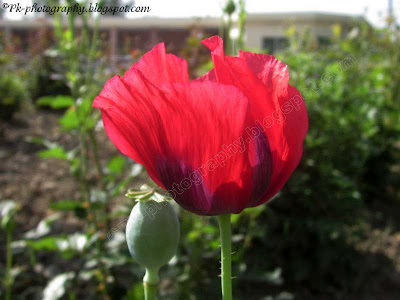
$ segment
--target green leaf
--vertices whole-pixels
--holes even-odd
[[[79,218],[85,218],[87,215],[87,210],[83,204],[83,203],[73,200],[61,200],[63,201],[54,202],[50,204],[50,208],[55,211],[60,211],[64,212],[73,211],[75,215]]]
[[[60,95],[58,96],[45,96],[38,99],[37,104],[39,106],[48,106],[54,109],[57,109],[68,108],[74,105],[75,102],[73,98],[69,96]]]
[[[145,295],[144,296],[143,285],[140,283],[138,283],[129,289],[124,299],[124,300],[135,299],[144,299]]]
[[[113,156],[115,157],[111,158],[107,165],[107,169],[111,172],[113,173],[120,174],[123,172],[125,164],[125,159],[121,156]]]
[[[10,201],[5,201],[0,203],[0,214],[1,226],[7,231],[11,231],[14,229],[15,223],[14,217],[17,212],[19,209],[18,205],[13,201],[9,200]]]
[[[27,136],[25,137],[25,141],[30,143],[42,146],[44,143],[44,139],[43,137]]]
[[[84,123],[83,127],[84,126],[88,129],[89,129],[93,128],[96,124],[98,120],[92,114],[91,116],[92,109],[92,105],[93,101],[91,98],[87,98],[82,101],[79,101],[77,106],[76,109],[77,115],[81,121],[82,119]]]
[[[37,239],[46,235],[50,233],[51,227],[50,227],[52,223],[59,219],[60,215],[61,214],[54,214],[40,221],[36,228],[33,229],[25,233],[24,236],[25,239]]]
[[[83,207],[82,203],[72,200],[61,200],[63,201],[54,202],[50,204],[50,208],[53,210],[58,211],[73,211],[80,208],[84,208]]]
[[[44,146],[47,148],[52,148],[58,146],[57,144],[46,139],[42,137],[30,136],[26,136],[24,139],[26,142],[31,143],[42,146]]]
[[[39,152],[39,157],[44,158],[54,158],[58,159],[67,160],[68,158],[68,156],[66,152],[61,147],[57,146],[47,150],[43,150]]]
[[[92,110],[92,99],[87,98],[82,101],[79,102],[76,109],[77,113],[81,118],[85,118],[89,116]]]
[[[37,251],[40,250],[57,251],[59,247],[58,248],[57,241],[58,243],[58,238],[54,237],[47,237],[37,240],[29,240],[27,241],[27,245],[31,247],[35,250]]]
[[[123,192],[128,184],[130,183],[131,179],[132,178],[129,177],[125,178],[121,181],[115,186],[113,188],[111,191],[111,196],[114,197],[118,195]]]
[[[60,118],[59,122],[62,127],[62,129],[66,131],[74,129],[77,129],[79,126],[79,121],[75,110],[74,109],[70,109],[65,112],[64,116]]]

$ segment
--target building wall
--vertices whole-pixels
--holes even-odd
[[[332,36],[332,27],[335,23],[309,22],[283,22],[280,24],[276,24],[257,22],[252,23],[248,23],[246,27],[246,46],[252,49],[262,49],[263,43],[264,38],[283,38],[287,36],[286,31],[292,26],[294,26],[297,32],[304,32],[308,29],[315,38],[324,37],[328,38]]]
[[[153,18],[133,19],[104,17],[100,23],[100,31],[106,41],[105,52],[112,56],[126,55],[130,47],[144,50],[148,50],[161,41],[165,41],[169,51],[177,53],[179,49],[184,47],[186,39],[194,28],[201,30],[208,36],[218,34],[220,18],[183,18],[171,19]],[[295,26],[297,31],[301,32],[307,29],[317,38],[321,37],[328,38],[332,33],[332,25],[341,24],[343,28],[348,28],[355,18],[350,16],[316,13],[286,13],[274,14],[256,14],[248,16],[246,26],[246,47],[262,50],[266,40],[276,44],[285,38],[287,29],[291,26]],[[27,48],[31,43],[27,42],[28,38],[37,35],[45,28],[52,28],[53,24],[50,18],[45,19],[12,21],[6,20],[0,20],[0,29],[10,45],[19,45],[15,51],[21,51],[26,53]],[[14,42],[19,39],[19,43]]]

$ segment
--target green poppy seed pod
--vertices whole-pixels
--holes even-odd
[[[144,281],[150,284],[157,284],[159,280],[158,276],[158,272],[161,267],[169,262],[170,259],[175,255],[179,241],[180,229],[178,218],[171,204],[167,201],[160,201],[147,200],[145,201],[139,201],[132,210],[126,226],[126,237],[129,250],[134,259],[141,265],[146,268],[146,274]]]
[[[235,1],[229,0],[226,5],[224,9],[224,12],[228,14],[228,15],[232,15],[234,12],[236,8],[236,6],[234,2]]]

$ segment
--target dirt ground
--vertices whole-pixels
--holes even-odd
[[[18,226],[18,231],[25,231],[32,228],[49,213],[48,208],[49,203],[54,199],[65,199],[69,197],[73,197],[77,191],[72,176],[69,175],[68,164],[62,161],[54,159],[48,160],[40,159],[37,154],[43,147],[30,142],[30,137],[45,137],[49,140],[64,144],[72,144],[73,142],[70,136],[60,132],[57,121],[59,116],[53,112],[43,111],[37,112],[29,111],[28,113],[18,114],[12,122],[3,124],[1,128],[0,147],[0,199],[9,199],[18,202],[21,206],[21,211],[19,214],[20,226]]]
[[[61,113],[52,111],[36,110],[30,107],[17,114],[11,123],[0,123],[0,201],[10,199],[19,203],[22,209],[18,216],[18,223],[17,236],[35,227],[43,218],[51,213],[48,207],[50,202],[59,199],[75,198],[78,192],[73,177],[69,174],[68,164],[62,161],[53,159],[40,159],[36,153],[44,147],[35,144],[30,141],[30,137],[45,137],[49,140],[63,145],[68,149],[74,148],[76,141],[68,134],[59,131],[58,120]],[[391,268],[383,271],[376,272],[376,277],[369,280],[372,286],[367,290],[374,290],[373,294],[356,296],[351,299],[379,299],[388,300],[400,299],[400,233],[383,226],[372,229],[368,239],[358,243],[356,247],[360,252],[368,254],[372,257],[383,257],[393,263]],[[100,145],[104,155],[111,155],[119,153],[103,134]],[[370,259],[371,270],[380,269],[380,259]],[[65,220],[71,227],[79,226],[71,217],[71,220]]]

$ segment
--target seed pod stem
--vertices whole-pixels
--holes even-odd
[[[147,267],[146,272],[143,281],[145,296],[145,300],[156,300],[157,298],[157,286],[160,280],[158,275],[159,269],[155,270],[149,269]]]

